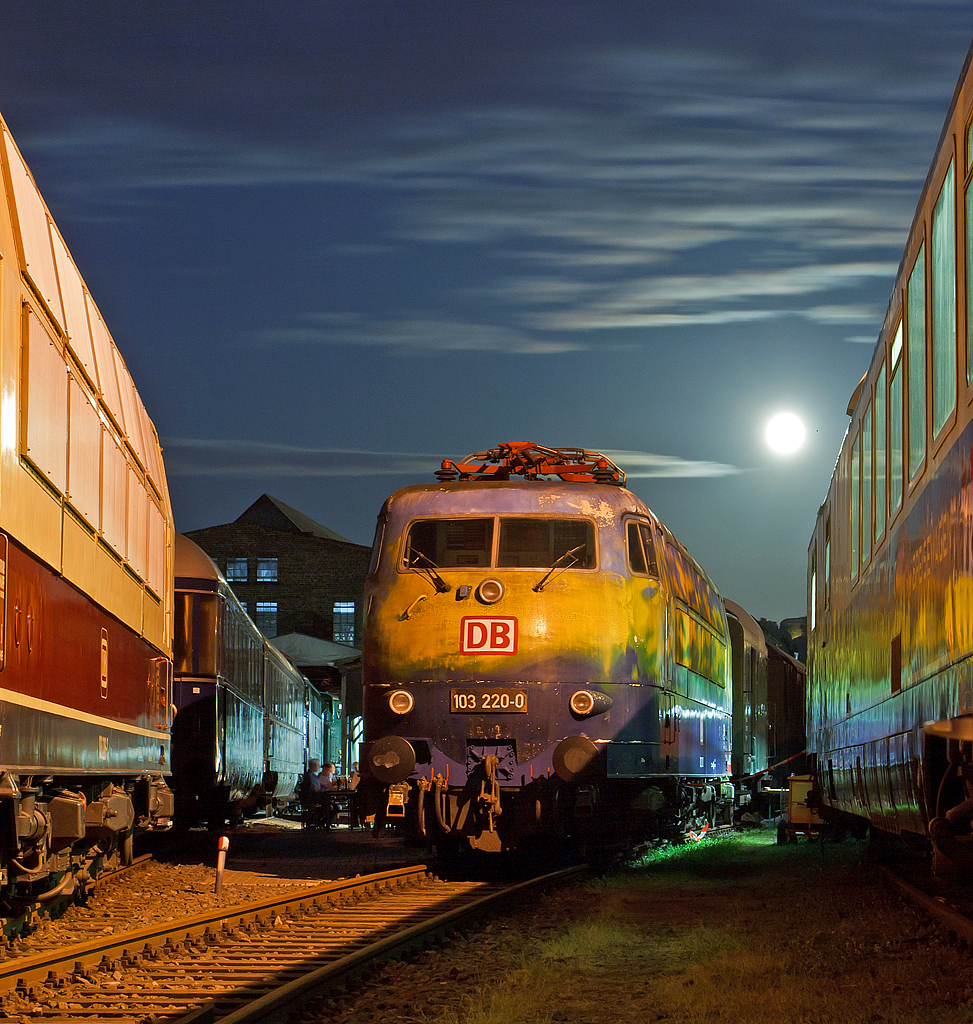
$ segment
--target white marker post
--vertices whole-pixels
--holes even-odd
[[[216,878],[214,892],[218,895],[222,890],[223,878],[226,856],[229,845],[228,837],[220,836],[218,844],[218,856]]]

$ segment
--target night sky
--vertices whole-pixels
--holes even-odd
[[[870,359],[913,214],[973,32],[971,4],[875,0],[696,2],[681,0],[494,0],[461,4],[427,0],[155,2],[4,0],[0,34],[0,108],[115,338],[162,438],[177,530],[229,523],[265,491],[358,543],[369,544],[381,501],[396,487],[430,480],[437,463],[510,440],[611,451],[638,493],[686,545],[726,596],[771,620],[805,613],[806,546],[848,421],[845,406]],[[764,423],[781,409],[803,418],[809,439],[796,455],[775,455],[763,442]]]

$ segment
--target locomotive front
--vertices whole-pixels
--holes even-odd
[[[528,837],[564,834],[583,839],[682,825],[706,801],[718,803],[718,777],[725,778],[728,745],[725,636],[696,621],[669,637],[672,568],[663,568],[668,534],[638,498],[622,487],[623,473],[597,453],[514,444],[470,457],[463,463],[445,463],[437,485],[407,487],[390,496],[380,515],[366,591],[364,658],[366,783],[373,807],[417,834],[490,852],[510,851]]]

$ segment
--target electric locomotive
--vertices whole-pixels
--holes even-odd
[[[527,840],[564,836],[590,845],[677,835],[731,819],[732,787],[728,782],[731,721],[728,632],[722,599],[703,571],[644,503],[624,486],[624,473],[604,455],[581,449],[551,449],[517,441],[442,464],[437,483],[407,487],[391,495],[380,512],[365,592],[366,616],[363,656],[366,798],[380,815],[447,848],[453,845],[494,853],[512,850]]]
[[[173,799],[168,787],[171,695],[172,517],[158,438],[128,371],[5,124],[0,119],[0,376],[5,412],[0,419],[0,897],[7,931],[19,929],[29,905],[69,897],[103,868],[131,859],[133,837],[138,831],[169,826]]]

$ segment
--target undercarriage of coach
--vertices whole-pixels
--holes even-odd
[[[622,848],[644,843],[679,842],[691,835],[701,835],[709,828],[732,823],[733,787],[724,780],[689,779],[671,775],[654,778],[610,778],[572,747],[573,736],[554,756],[555,771],[511,785],[502,775],[500,757],[487,754],[467,773],[464,784],[456,785],[440,772],[389,781],[404,766],[414,762],[409,741],[391,737],[373,744],[368,761],[372,776],[386,784],[377,792],[378,809],[388,823],[401,823],[407,835],[448,848],[466,848],[487,853],[508,853],[534,840],[567,841],[587,851]]]
[[[172,793],[161,775],[147,775],[123,780],[64,778],[19,775],[10,771],[0,771],[0,914],[4,935],[28,931],[37,908],[51,909],[56,903],[67,904],[83,897],[86,886],[100,874],[132,863],[133,839],[136,833],[169,828],[173,811]]]
[[[941,876],[968,875],[973,867],[973,718],[961,717],[926,724],[923,728],[923,754],[921,770],[916,772],[916,786],[933,851],[932,864],[934,873]]]

